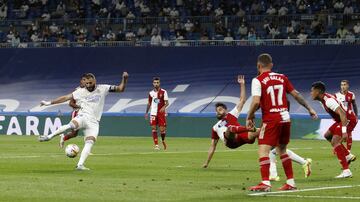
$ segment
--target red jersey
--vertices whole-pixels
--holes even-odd
[[[212,139],[216,139],[216,140],[220,138],[223,142],[224,140],[224,133],[229,125],[240,126],[240,125],[238,122],[238,118],[240,114],[236,106],[235,108],[225,115],[225,117],[221,120],[220,120],[213,126],[212,131]]]
[[[349,91],[345,94],[344,94],[340,92],[336,93],[335,96],[338,101],[342,103],[345,111],[351,113],[353,110],[353,103],[355,100],[355,94],[353,92]]]
[[[340,116],[335,112],[338,107],[341,107],[346,113],[347,119],[350,120],[356,120],[357,118],[354,112],[352,111],[346,111],[344,108],[343,104],[338,101],[335,96],[328,93],[325,93],[323,99],[321,100],[320,101],[322,105],[324,108],[334,120],[334,121],[339,122],[341,122]]]
[[[148,99],[150,104],[151,102],[150,115],[155,116],[157,116],[161,108],[164,107],[165,103],[168,99],[168,96],[167,91],[161,88],[157,91],[153,90],[149,92],[149,94]]]
[[[295,89],[291,83],[285,75],[273,72],[265,72],[252,80],[252,96],[260,96],[260,105],[262,112],[262,118],[263,122],[276,121],[281,121],[286,122],[290,121],[290,116],[288,110],[288,104],[286,94],[291,92]]]

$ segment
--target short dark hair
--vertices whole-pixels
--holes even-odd
[[[215,104],[216,109],[217,107],[221,107],[227,110],[227,106],[223,103],[219,102]]]
[[[340,82],[344,82],[348,84],[349,86],[349,81],[347,80],[343,80]]]
[[[258,62],[265,66],[267,66],[271,64],[272,63],[272,59],[271,55],[267,53],[262,53],[264,54],[260,54],[257,59]]]
[[[81,78],[86,78],[87,79],[91,78],[95,79],[95,75],[91,73],[84,73]]]
[[[157,80],[160,81],[160,77],[153,77],[153,81]]]
[[[320,90],[321,93],[325,93],[326,89],[325,84],[321,81],[317,81],[312,84],[312,88]]]

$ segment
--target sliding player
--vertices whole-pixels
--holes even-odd
[[[160,79],[159,77],[155,77],[154,79],[153,77],[153,90],[149,92],[148,101],[147,107],[145,115],[145,119],[147,120],[149,111],[150,109],[150,123],[152,130],[152,135],[155,146],[155,150],[160,150],[158,143],[158,137],[157,126],[159,126],[164,151],[165,150],[167,149],[167,145],[165,141],[166,131],[166,108],[167,108],[169,104],[168,99],[168,95],[166,90],[160,87]]]
[[[324,108],[334,120],[335,122],[328,130],[324,135],[326,139],[330,142],[333,148],[342,167],[342,173],[334,178],[347,178],[352,177],[352,173],[349,168],[349,163],[357,158],[347,150],[342,143],[347,138],[348,134],[352,132],[357,122],[357,118],[353,111],[346,111],[340,102],[332,95],[326,92],[326,88],[324,83],[320,81],[312,83],[311,93],[312,99],[320,101],[320,102]]]
[[[85,137],[84,140],[85,144],[76,168],[78,170],[90,170],[84,166],[84,164],[91,151],[91,149],[95,142],[97,138],[99,131],[99,122],[101,118],[105,101],[105,97],[111,92],[124,92],[127,83],[128,77],[128,73],[124,72],[122,76],[122,82],[118,85],[96,85],[96,80],[94,75],[90,73],[85,75],[86,81],[86,88],[80,88],[74,91],[73,93],[59,97],[52,101],[41,101],[41,105],[47,106],[51,105],[65,102],[72,99],[75,99],[77,103],[81,102],[81,108],[79,111],[78,115],[67,124],[60,127],[53,133],[47,136],[40,136],[39,141],[41,142],[50,140],[56,136],[70,129],[75,130],[83,129]]]
[[[355,95],[353,92],[349,91],[349,81],[347,80],[342,80],[340,85],[341,89],[341,91],[335,94],[335,96],[339,102],[341,102],[343,105],[344,109],[347,113],[351,113],[353,111],[355,114],[357,118],[358,114],[358,111],[355,99]],[[352,143],[352,132],[350,132],[346,141],[347,148],[350,152],[351,149]]]

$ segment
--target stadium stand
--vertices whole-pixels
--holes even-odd
[[[284,0],[270,1],[261,0],[257,1],[241,0],[224,1],[206,0],[201,1],[179,0],[87,0],[74,1],[70,0],[39,0],[23,1],[18,0],[10,1],[2,0],[0,6],[0,18],[4,20],[0,21],[0,41],[10,44],[14,47],[25,47],[27,42],[77,42],[81,43],[88,42],[111,42],[115,41],[150,42],[154,46],[165,44],[169,41],[196,40],[216,40],[230,42],[237,40],[276,39],[298,39],[303,41],[320,38],[325,39],[329,38],[346,39],[350,42],[360,36],[360,19],[359,12],[360,6],[358,1],[326,1],[322,0],[316,1],[301,0],[293,1]]]

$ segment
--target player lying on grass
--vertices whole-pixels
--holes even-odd
[[[122,76],[122,82],[118,85],[96,85],[96,80],[94,75],[90,73],[86,74],[86,88],[80,88],[74,91],[73,93],[59,97],[52,101],[42,101],[40,105],[51,105],[65,102],[70,100],[73,98],[80,106],[79,114],[67,124],[60,127],[53,133],[47,136],[40,136],[39,139],[41,142],[50,140],[56,136],[70,129],[75,130],[83,129],[85,137],[84,139],[85,143],[79,160],[76,169],[79,170],[90,170],[84,166],[84,164],[91,151],[91,149],[95,142],[97,138],[99,131],[99,124],[103,111],[105,101],[105,97],[111,92],[124,92],[127,83],[128,77],[128,73],[124,72]]]
[[[253,144],[255,140],[259,135],[259,129],[253,128],[247,128],[239,124],[238,118],[246,100],[246,93],[244,76],[238,76],[238,82],[240,85],[240,98],[239,102],[234,109],[229,112],[227,110],[227,106],[222,103],[216,103],[216,114],[219,121],[213,126],[212,131],[212,139],[208,154],[208,157],[203,166],[203,168],[207,168],[211,160],[216,149],[217,144],[219,139],[223,141],[226,146],[231,149],[235,149],[245,144]],[[308,177],[311,173],[311,159],[306,160],[296,154],[290,150],[287,150],[289,157],[294,161],[302,165],[305,173],[305,177]],[[272,162],[271,173],[271,180],[279,180],[276,170],[276,165],[275,158],[271,158]],[[274,148],[270,155],[275,157],[276,152]]]
[[[66,141],[72,138],[77,137],[79,131],[77,130],[71,130],[71,131],[64,135],[62,134],[60,137],[60,141],[59,145],[61,149],[62,148],[64,147],[65,140]],[[73,110],[71,114],[71,119],[74,119],[77,115],[80,108],[81,107],[77,105],[75,100],[73,99],[71,99],[69,103],[69,106],[73,108]],[[86,77],[85,79],[86,74],[83,74],[81,78],[79,87],[76,88],[76,90],[80,88],[84,88],[86,84]]]
[[[357,123],[357,117],[353,111],[345,111],[343,105],[336,98],[336,97],[326,92],[326,88],[324,83],[320,81],[312,83],[311,94],[312,100],[318,100],[333,119],[335,122],[327,131],[324,136],[331,144],[333,148],[342,167],[342,173],[334,178],[345,178],[352,177],[352,173],[349,168],[349,164],[357,158],[347,150],[341,142],[346,141],[348,134],[352,132],[355,127]]]

